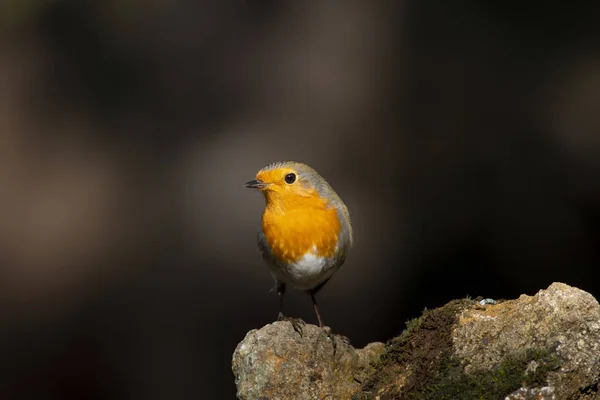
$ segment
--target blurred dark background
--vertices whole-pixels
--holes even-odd
[[[268,292],[273,283],[256,250],[255,237],[264,201],[259,194],[240,187],[268,162],[291,159],[308,163],[324,175],[351,208],[357,242],[345,265],[318,296],[325,322],[358,346],[391,338],[422,311],[468,295],[507,299],[534,293],[558,280],[600,296],[596,272],[600,259],[600,2],[423,1],[275,1],[3,0],[0,11],[0,399],[233,399],[236,393],[230,367],[231,353],[247,331],[272,322],[278,313],[276,295]],[[289,291],[286,312],[316,323],[309,299],[302,293]]]

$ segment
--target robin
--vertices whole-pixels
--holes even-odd
[[[265,196],[266,204],[257,238],[259,249],[276,283],[275,288],[279,297],[279,319],[283,319],[283,298],[287,284],[310,295],[320,327],[324,326],[315,297],[316,293],[323,287],[344,262],[347,253],[353,242],[351,222],[347,207],[325,179],[309,166],[298,162],[277,162],[266,166],[257,173],[256,179],[245,183],[243,187],[257,189]]]

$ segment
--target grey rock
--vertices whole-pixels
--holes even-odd
[[[545,387],[535,388],[526,389],[528,388],[520,388],[514,392],[509,395],[505,397],[505,400],[558,400],[553,387],[549,387]]]
[[[362,381],[366,380],[372,371],[370,364],[384,349],[383,343],[372,343],[363,349],[357,350],[352,347],[346,338],[332,334],[328,328],[322,329],[313,325],[303,325],[297,331],[288,320],[270,324],[258,330],[251,330],[238,345],[233,356],[233,371],[237,388],[237,397],[243,400],[276,399],[348,399],[360,389]]]
[[[597,385],[600,374],[600,306],[591,294],[562,283],[553,283],[548,289],[542,290],[533,296],[522,295],[518,299],[504,302],[498,305],[467,309],[460,314],[453,336],[454,351],[462,363],[465,373],[491,369],[500,364],[507,355],[521,352],[525,349],[536,349],[540,351],[551,351],[553,356],[560,365],[555,371],[549,371],[547,375],[547,387],[552,388],[557,399],[574,398],[581,390]],[[539,362],[531,361],[525,371],[525,375],[537,372]],[[546,394],[543,398],[553,398]]]
[[[554,283],[533,296],[523,295],[514,300],[481,303],[472,299],[454,300],[440,308],[424,311],[422,316],[409,322],[405,331],[385,344],[374,343],[361,350],[354,349],[346,339],[312,325],[304,325],[300,334],[290,322],[278,322],[250,332],[236,349],[233,358],[233,369],[240,399],[355,399],[442,399],[571,400],[600,399],[600,305],[589,293],[562,283]]]

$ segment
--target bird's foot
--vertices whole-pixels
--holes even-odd
[[[324,337],[330,340],[333,350],[333,356],[335,357],[337,350],[338,345],[343,344],[349,346],[351,341],[345,336],[333,333],[332,329],[327,326],[322,327],[322,333],[318,336]]]
[[[337,347],[336,339],[338,335],[335,335],[330,327],[326,326],[321,327],[321,331],[317,337],[314,349],[316,353],[319,347],[319,343],[323,340],[327,341],[327,342],[331,343],[333,350],[333,355],[335,358]]]
[[[333,353],[335,357],[337,347],[336,336],[333,332],[331,328],[327,326],[322,326],[322,330],[325,336],[331,341],[333,349]]]
[[[302,336],[303,334],[303,328],[305,324],[306,323],[302,320],[303,319],[284,316],[282,312],[280,312],[277,317],[277,321],[286,321],[291,323],[294,330]]]

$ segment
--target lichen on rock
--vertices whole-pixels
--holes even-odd
[[[385,344],[375,343],[356,351],[346,339],[308,324],[299,332],[288,322],[278,322],[250,332],[234,352],[233,368],[240,399],[352,399],[356,400],[427,399],[442,399],[571,400],[600,399],[600,304],[588,293],[561,283],[555,283],[533,296],[523,295],[514,300],[480,303],[472,299],[454,300],[440,308],[424,311],[422,316],[409,322],[405,331]]]
[[[366,380],[372,371],[371,364],[383,350],[384,345],[380,343],[371,343],[363,349],[355,350],[346,338],[331,333],[328,328],[322,329],[313,325],[301,325],[299,329],[287,320],[270,324],[258,330],[251,330],[236,348],[233,358],[233,370],[236,382],[238,398],[243,400],[258,399],[348,399],[360,389],[362,381]]]
[[[526,350],[530,351],[537,350],[537,354],[546,353],[543,364],[539,360],[531,361],[524,373],[525,379],[537,376],[538,387],[545,386],[553,388],[553,398],[559,399],[576,398],[585,398],[582,393],[586,387],[597,385],[600,374],[600,306],[594,297],[588,293],[561,283],[553,283],[548,289],[542,290],[533,296],[522,295],[517,299],[490,306],[473,308],[463,311],[453,332],[453,348],[467,374],[476,371],[489,371],[509,356],[521,353]],[[546,383],[540,382],[542,375]]]

